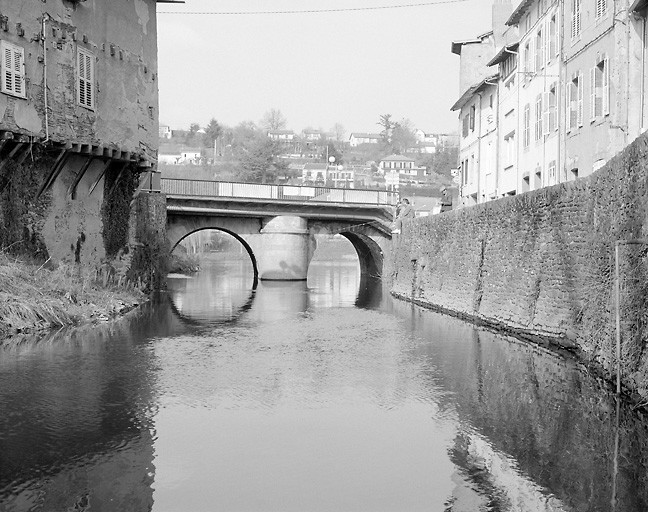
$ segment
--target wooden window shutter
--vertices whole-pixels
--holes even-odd
[[[579,127],[583,126],[584,110],[584,81],[582,72],[579,72],[577,82],[577,123]]]
[[[94,95],[94,56],[90,53],[80,48],[79,47],[77,55],[78,60],[77,65],[78,80],[77,85],[77,103],[90,109],[94,109],[94,104],[95,100]]]
[[[595,66],[590,69],[590,78],[589,82],[590,88],[590,116],[591,122],[595,120],[597,115],[596,108],[597,99],[596,88],[596,75],[597,67]]]
[[[24,48],[13,45],[5,41],[0,41],[0,53],[2,54],[1,71],[2,76],[1,83],[1,92],[21,97],[26,97],[25,84],[24,61]]]
[[[580,35],[581,29],[581,0],[572,0],[572,39],[576,38]]]
[[[551,107],[550,92],[544,92],[543,95],[543,102],[544,106],[542,126],[543,130],[543,136],[547,136],[550,135],[550,128]]]
[[[610,77],[609,58],[605,57],[603,61],[603,71],[602,98],[602,105],[603,115],[610,115]]]

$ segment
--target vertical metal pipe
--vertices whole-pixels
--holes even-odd
[[[48,95],[47,72],[47,52],[46,29],[46,19],[50,16],[46,13],[43,13],[42,22],[42,31],[41,36],[43,48],[43,85],[44,103],[45,137],[44,143],[49,141],[49,132]]]
[[[615,244],[615,279],[616,325],[616,391],[618,396],[621,391],[621,365],[620,361],[621,355],[621,338],[620,315],[620,282],[619,259],[619,253],[620,241],[617,240]]]

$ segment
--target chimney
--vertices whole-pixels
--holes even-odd
[[[507,27],[506,22],[512,13],[513,9],[511,2],[511,0],[493,0],[492,13],[492,27],[495,45],[496,49],[502,47],[506,42],[504,38],[504,34],[508,27]]]

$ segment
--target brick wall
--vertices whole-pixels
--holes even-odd
[[[517,196],[406,223],[402,235],[394,238],[392,252],[392,291],[397,295],[504,329],[527,335],[547,337],[564,346],[572,347],[607,373],[614,372],[615,322],[615,271],[614,248],[616,240],[648,238],[648,137],[642,136],[600,170],[586,178]],[[644,392],[648,387],[648,362],[643,352],[648,331],[648,267],[645,255],[648,245],[621,246],[621,316],[623,337],[622,356],[624,384]]]

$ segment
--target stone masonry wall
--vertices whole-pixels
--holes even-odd
[[[642,136],[598,171],[586,178],[536,191],[405,223],[402,235],[394,237],[392,252],[392,291],[396,295],[513,332],[550,339],[563,346],[576,349],[583,357],[611,375],[615,369],[615,244],[617,240],[648,239],[648,137]],[[648,329],[648,244],[620,246],[622,353],[622,372],[624,384],[648,395],[648,357],[645,352]]]

